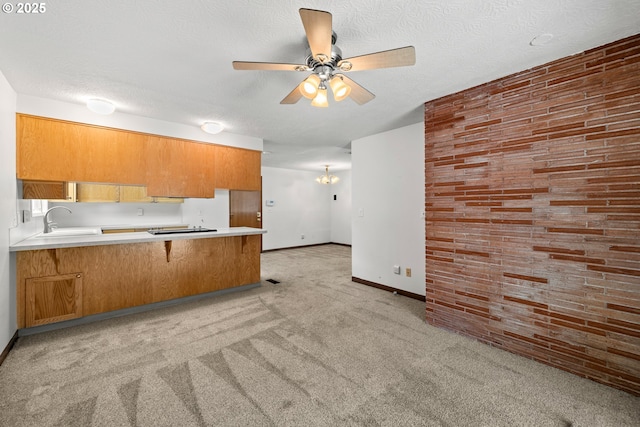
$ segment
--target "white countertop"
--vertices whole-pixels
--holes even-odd
[[[218,229],[214,232],[190,233],[178,233],[157,235],[153,235],[147,232],[133,232],[87,235],[48,237],[39,237],[33,236],[17,243],[9,247],[10,252],[33,250],[78,247],[150,242],[160,241],[183,240],[207,238],[227,237],[262,234],[266,233],[268,230],[248,227],[232,227],[228,228]]]

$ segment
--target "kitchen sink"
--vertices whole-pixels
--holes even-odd
[[[87,235],[98,235],[103,233],[100,227],[65,227],[63,228],[57,228],[53,229],[50,233],[40,233],[35,237],[41,238],[64,237],[76,236]]]

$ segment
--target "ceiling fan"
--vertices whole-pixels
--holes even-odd
[[[309,47],[306,59],[304,64],[233,61],[233,67],[237,70],[259,70],[312,72],[282,100],[280,104],[293,104],[299,101],[303,96],[312,100],[311,105],[318,107],[328,107],[327,86],[331,88],[335,101],[341,101],[349,97],[361,105],[371,101],[375,95],[342,73],[347,72],[415,65],[415,47],[410,46],[343,59],[341,50],[335,45],[337,37],[332,30],[332,16],[329,12],[303,8],[299,10]]]

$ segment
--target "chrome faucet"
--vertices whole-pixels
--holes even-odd
[[[48,219],[49,215],[49,213],[55,209],[61,208],[66,210],[70,213],[73,213],[72,212],[69,208],[62,206],[55,206],[47,210],[43,218],[44,224],[44,229],[43,233],[49,233],[54,229],[57,224]]]

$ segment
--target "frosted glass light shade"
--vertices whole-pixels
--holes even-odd
[[[201,127],[202,130],[207,133],[212,134],[217,134],[221,132],[224,128],[222,124],[214,122],[205,122]]]
[[[98,114],[107,115],[112,114],[115,110],[115,106],[110,102],[105,100],[97,99],[89,99],[86,104],[88,109],[93,112]]]
[[[334,184],[338,182],[339,178],[335,176],[331,175],[328,176],[324,175],[317,178],[316,179],[317,182],[323,184]]]
[[[320,78],[315,74],[311,74],[309,77],[300,83],[299,88],[300,91],[303,96],[309,99],[313,99],[316,97],[320,83]]]
[[[316,181],[321,184],[333,184],[338,183],[339,179],[338,177],[333,175],[329,175],[328,170],[328,165],[325,169],[325,174],[320,176],[316,178]]]
[[[348,97],[351,91],[351,87],[344,83],[344,81],[338,76],[334,76],[329,83],[332,90],[335,101],[339,102],[343,100]]]
[[[317,107],[328,107],[327,93],[327,89],[325,88],[320,88],[315,98],[312,100],[311,105]]]

